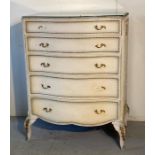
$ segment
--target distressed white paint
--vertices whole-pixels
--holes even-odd
[[[67,73],[73,74],[81,73],[86,74],[95,73],[93,74],[100,73],[119,73],[119,57],[97,57],[92,58],[88,57],[76,58],[78,57],[58,57],[40,56],[29,56],[29,67],[31,71],[37,72],[41,71],[45,72],[62,73]]]
[[[144,59],[144,0],[129,1],[119,0],[118,1],[119,4],[116,4],[116,1],[106,0],[75,0],[74,3],[68,0],[46,0],[42,1],[38,0],[32,0],[30,1],[26,0],[20,1],[22,0],[11,0],[11,46],[12,72],[11,79],[12,77],[11,102],[11,115],[25,115],[27,110],[26,90],[24,68],[23,46],[21,24],[19,23],[21,20],[21,16],[26,15],[31,15],[35,13],[48,11],[49,12],[72,12],[73,15],[75,11],[81,13],[91,12],[95,12],[97,11],[102,12],[105,8],[106,10],[110,9],[115,10],[121,8],[126,11],[129,11],[130,15],[129,30],[129,42],[128,65],[128,103],[130,107],[130,119],[135,120],[144,120]]]
[[[112,97],[117,98],[118,96],[118,79],[75,79],[66,79],[56,78],[41,76],[33,76],[30,78],[31,82],[31,93],[46,94],[58,96],[63,96],[82,97],[86,97],[84,96],[93,97],[97,97],[101,96],[106,97]],[[47,87],[50,86],[50,88]]]
[[[50,122],[54,122],[60,124],[60,123],[65,124],[73,122],[73,123],[86,126],[93,126],[105,123],[105,122],[109,122],[117,119],[118,115],[117,114],[117,103],[113,102],[101,102],[93,104],[94,103],[72,103],[53,101],[45,99],[33,99],[32,102],[32,113],[40,117],[49,121]],[[47,108],[47,112],[46,109],[43,108]],[[62,107],[63,105],[63,109]]]
[[[28,50],[31,51],[40,51],[59,52],[86,52],[93,51],[91,52],[111,51],[118,52],[119,50],[119,38],[85,38],[81,39],[71,38],[64,38],[66,39],[59,37],[61,38],[36,38],[30,37],[26,40],[28,40]]]
[[[120,28],[119,25],[119,21],[106,21],[86,22],[80,23],[82,22],[71,22],[69,23],[59,22],[59,20],[56,21],[46,22],[38,22],[40,21],[33,22],[29,21],[27,24],[27,32],[34,32],[34,33],[38,32],[55,33],[89,33],[97,33],[104,32],[102,33],[111,32],[119,32]],[[101,30],[100,27],[103,26],[103,27]]]

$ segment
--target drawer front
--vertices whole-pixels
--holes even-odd
[[[117,103],[111,102],[88,103],[73,103],[61,102],[44,99],[32,99],[32,113],[44,119],[48,120],[52,122],[59,123],[88,125],[94,125],[101,124],[105,122],[111,121],[117,119]]]
[[[86,74],[95,73],[118,73],[119,67],[119,58],[117,57],[108,57],[90,58],[68,58],[56,57],[38,56],[30,56],[29,59],[29,65],[30,71],[52,72],[55,73],[69,73],[73,74],[78,73]]]
[[[51,22],[47,21],[42,22],[38,21],[34,22],[34,21],[27,22],[26,26],[26,30],[27,32],[40,33],[119,33],[120,31],[120,26],[119,21],[115,20],[117,21],[111,21],[89,22]]]
[[[40,51],[59,52],[94,52],[109,51],[113,51],[118,52],[119,50],[119,38],[76,38],[72,39],[66,38],[28,38],[28,50],[31,51]]]
[[[58,96],[80,97],[118,97],[118,79],[66,79],[56,78],[41,76],[31,76],[30,81],[31,79],[31,92],[35,94],[44,94]]]

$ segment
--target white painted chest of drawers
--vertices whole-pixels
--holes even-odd
[[[23,17],[23,28],[25,47],[26,68],[27,74],[28,102],[28,116],[25,122],[25,126],[27,130],[27,138],[30,139],[31,133],[31,125],[39,118],[40,118],[51,123],[60,124],[73,124],[83,126],[97,126],[112,123],[119,135],[121,149],[124,145],[124,141],[126,128],[126,115],[128,111],[128,107],[126,103],[126,70],[127,48],[128,26],[128,13],[116,13],[118,14],[83,16],[33,16]]]

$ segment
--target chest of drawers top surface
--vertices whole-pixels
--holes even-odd
[[[62,13],[56,13],[50,12],[42,13],[38,13],[31,15],[26,16],[22,16],[22,19],[27,18],[36,18],[34,19],[41,18],[73,18],[88,17],[92,17],[90,18],[95,17],[95,18],[104,17],[109,17],[113,16],[118,17],[123,17],[129,15],[129,13],[128,12],[118,11],[107,11],[103,12],[104,11],[100,12],[84,12],[86,13],[82,12],[84,13],[75,12],[69,13],[71,12],[66,13],[68,12]]]

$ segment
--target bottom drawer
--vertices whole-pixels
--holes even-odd
[[[35,116],[36,115],[41,118],[53,123],[71,124],[75,124],[85,126],[91,126],[100,125],[113,120],[117,119],[117,103],[111,102],[106,102],[82,103],[78,103],[62,102],[45,99],[32,99],[32,112]]]

